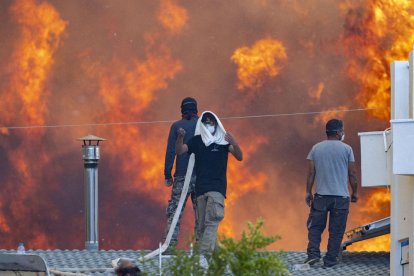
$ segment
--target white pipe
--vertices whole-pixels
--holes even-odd
[[[177,207],[171,224],[165,242],[157,249],[138,259],[141,262],[145,261],[163,253],[168,247],[170,243],[172,236],[180,215],[183,207],[184,201],[186,198],[194,166],[194,161],[195,159],[194,154],[191,154],[189,160],[186,174],[183,188],[181,194],[179,202]]]
[[[160,245],[159,248],[138,259],[141,263],[158,255],[160,255],[160,259],[162,253],[167,249],[169,245],[175,228],[182,210],[186,197],[191,179],[192,174],[194,166],[195,159],[194,154],[191,154],[189,160],[183,188],[178,205],[174,214],[174,216],[165,240],[164,244]],[[112,259],[112,264],[115,268],[115,266],[121,259],[125,260],[134,261],[134,259],[126,258],[118,258],[113,260]]]
[[[55,275],[68,276],[89,276],[88,274],[78,273],[67,272],[51,269],[50,268],[49,272]]]
[[[159,243],[159,252],[160,250],[159,257],[159,275],[162,276],[162,256],[161,247],[161,243]]]

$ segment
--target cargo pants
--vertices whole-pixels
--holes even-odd
[[[199,223],[200,231],[200,241],[199,246],[200,254],[204,255],[207,253],[211,253],[215,248],[219,223],[223,220],[224,216],[224,197],[221,193],[212,191],[197,197],[197,219]]]

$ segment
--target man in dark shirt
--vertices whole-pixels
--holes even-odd
[[[195,154],[195,168],[197,176],[195,189],[197,198],[197,218],[200,229],[200,252],[202,256],[214,250],[216,242],[218,226],[220,222],[224,217],[224,200],[226,196],[227,180],[226,176],[228,156],[229,151],[239,161],[243,160],[242,151],[234,138],[230,133],[226,133],[223,126],[215,114],[211,112],[204,112],[197,123],[195,134],[187,143],[184,143],[185,129],[179,129],[176,145],[176,153],[180,155],[187,152]]]
[[[177,208],[183,187],[189,159],[189,155],[184,155],[176,156],[175,151],[175,141],[176,143],[178,129],[182,128],[187,132],[183,141],[188,142],[192,136],[193,138],[198,116],[197,103],[195,99],[190,97],[182,99],[181,107],[182,119],[173,123],[170,129],[166,151],[164,172],[165,178],[165,184],[167,187],[172,186],[171,195],[166,211],[167,221],[167,226],[165,230],[165,235],[167,235]],[[185,204],[189,196],[191,196],[195,219],[194,231],[195,231],[196,240],[198,240],[198,228],[196,216],[195,173],[193,173],[190,183],[188,192],[182,210],[184,210]],[[172,236],[169,249],[166,253],[168,254],[177,244],[180,227],[181,213]],[[175,159],[176,163],[174,177],[172,177],[171,173]]]

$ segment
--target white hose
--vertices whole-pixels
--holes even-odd
[[[139,257],[139,261],[143,262],[156,256],[163,253],[168,247],[170,243],[173,233],[179,218],[186,198],[193,171],[195,159],[194,154],[191,154],[189,160],[186,174],[184,184],[178,205],[174,214],[174,216],[164,243],[157,249],[140,258]]]
[[[88,274],[78,273],[64,271],[52,269],[49,269],[49,272],[55,275],[68,276],[89,276]],[[113,269],[110,270],[113,271]]]

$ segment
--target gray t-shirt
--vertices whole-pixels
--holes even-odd
[[[307,157],[308,160],[313,160],[315,165],[316,175],[316,193],[322,195],[349,196],[348,185],[348,162],[353,162],[355,161],[352,149],[350,146],[338,140],[325,140],[313,146]]]

